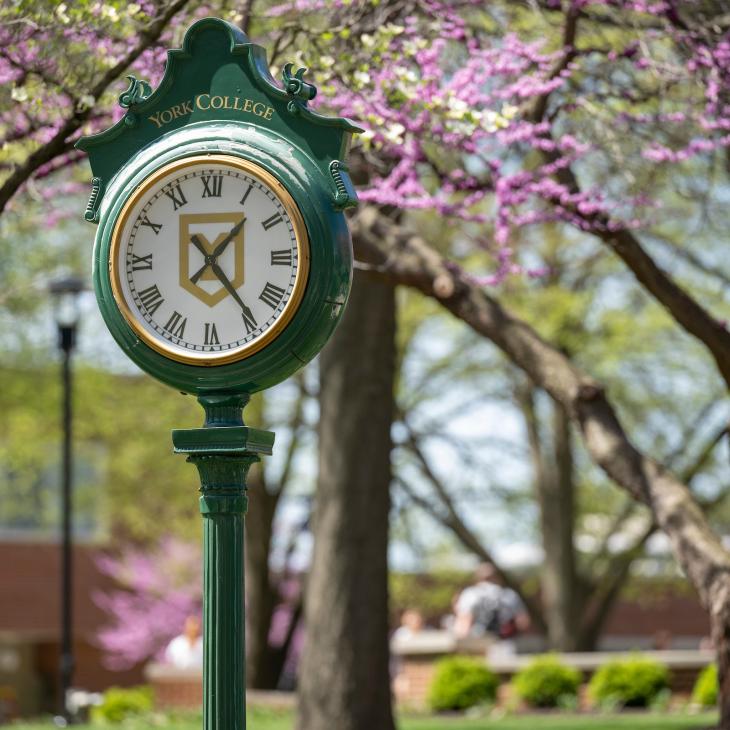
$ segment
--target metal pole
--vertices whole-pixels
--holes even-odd
[[[61,592],[61,639],[60,662],[60,715],[70,724],[71,718],[67,705],[67,693],[72,684],[74,667],[72,624],[73,557],[72,552],[72,405],[72,377],[71,360],[74,343],[74,327],[59,327],[60,347],[63,353],[61,370],[63,396],[62,419],[63,438],[62,457],[62,489]]]
[[[203,428],[172,431],[175,453],[184,453],[198,469],[201,482],[200,510],[204,520],[204,578],[203,601],[204,611],[203,730],[245,730],[245,626],[243,544],[244,517],[247,509],[246,478],[250,466],[259,460],[258,453],[271,454],[274,433],[246,427],[242,419],[242,410],[249,399],[249,395],[207,395],[198,399],[207,414]]]

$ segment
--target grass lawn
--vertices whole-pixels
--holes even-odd
[[[405,716],[400,719],[399,730],[589,730],[701,730],[714,727],[716,714],[690,715],[637,714],[593,716],[571,715],[533,715],[511,716],[500,719],[453,717],[425,717]],[[200,716],[171,718],[164,715],[137,721],[129,721],[118,727],[128,730],[147,730],[158,727],[179,730],[200,730],[202,726]],[[293,719],[291,713],[254,708],[249,714],[248,730],[293,730]],[[50,722],[27,724],[15,724],[11,726],[13,730],[51,730],[54,726]],[[115,726],[74,726],[79,730],[108,730]]]
[[[675,716],[654,714],[621,716],[617,715],[595,716],[565,715],[528,715],[507,717],[497,720],[482,718],[444,718],[432,717],[420,719],[416,718],[403,718],[399,726],[399,730],[479,730],[483,729],[506,730],[592,730],[612,730],[616,729],[629,730],[697,730],[714,727],[716,717],[713,713],[694,716]]]

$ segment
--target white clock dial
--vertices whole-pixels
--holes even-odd
[[[292,317],[303,293],[308,266],[308,243],[302,217],[290,195],[272,175],[251,163],[221,154],[188,159],[162,168],[137,190],[121,214],[112,238],[112,258],[114,293],[124,315],[141,338],[156,349],[176,360],[204,364],[216,364],[240,359],[260,349],[274,338]]]

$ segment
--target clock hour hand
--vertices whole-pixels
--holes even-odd
[[[251,311],[245,304],[236,290],[219,265],[215,261],[210,265],[219,280],[220,280],[224,287],[230,294],[238,304],[241,307],[244,318],[249,320],[255,327],[256,321]]]
[[[205,248],[199,238],[197,234],[193,234],[191,237],[191,241],[200,252],[205,256],[209,255],[208,254]]]
[[[245,216],[228,234],[224,240],[217,246],[211,254],[207,253],[196,235],[191,236],[191,241],[201,252],[205,258],[206,262],[191,278],[191,282],[195,284],[198,281],[212,261],[215,261],[219,255],[223,252],[225,248],[237,234],[245,222]]]
[[[191,283],[196,283],[204,273],[209,264],[208,265],[209,254],[196,234],[192,235],[190,240],[205,258],[206,262],[191,278]]]

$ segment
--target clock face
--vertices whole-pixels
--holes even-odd
[[[203,365],[221,364],[241,359],[267,346],[283,329],[295,313],[306,285],[310,249],[303,219],[289,192],[269,173],[253,163],[225,155],[207,155],[186,159],[163,167],[140,186],[123,208],[112,235],[110,259],[113,294],[125,318],[144,342],[174,360]]]

